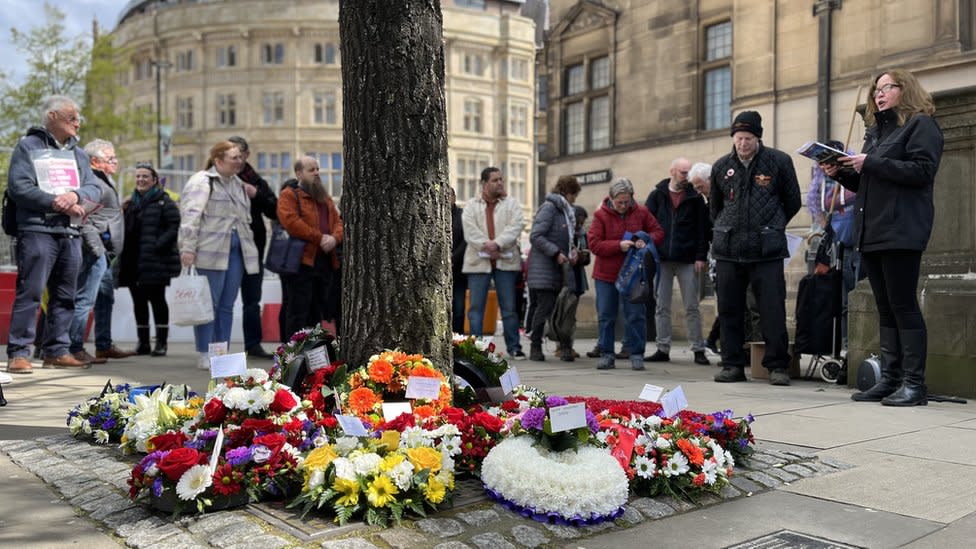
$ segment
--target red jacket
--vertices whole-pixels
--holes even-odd
[[[644,206],[634,202],[625,214],[621,215],[614,210],[608,196],[596,211],[587,235],[589,248],[595,257],[592,277],[593,279],[611,283],[615,282],[626,255],[620,248],[620,242],[625,232],[635,233],[641,231],[648,233],[657,247],[664,242],[665,233],[655,218]]]

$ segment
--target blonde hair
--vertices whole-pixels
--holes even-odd
[[[900,87],[900,98],[898,103],[894,108],[897,118],[897,125],[902,126],[912,115],[919,114],[934,115],[935,107],[930,93],[924,89],[913,74],[905,70],[893,69],[882,72],[875,77],[868,93],[868,99],[864,117],[866,126],[874,126],[876,122],[875,116],[878,111],[874,98],[878,80],[886,74]]]

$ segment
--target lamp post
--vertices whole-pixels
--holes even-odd
[[[162,128],[161,123],[162,119],[161,112],[161,70],[170,68],[173,64],[165,60],[151,60],[150,62],[155,68],[156,104],[156,134],[157,156],[157,169],[162,169]]]

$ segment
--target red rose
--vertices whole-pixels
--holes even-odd
[[[153,451],[162,451],[173,450],[182,447],[184,442],[188,441],[188,437],[183,433],[178,431],[176,432],[169,432],[151,437],[149,444],[153,449]]]
[[[268,419],[262,419],[262,420],[250,418],[243,421],[241,425],[241,430],[253,432],[268,432],[277,430],[277,427],[273,421]]]
[[[462,409],[454,407],[450,407],[443,410],[442,414],[446,417],[448,422],[455,425],[459,425],[463,421],[465,413]]]
[[[408,427],[415,427],[416,424],[414,415],[406,412],[399,414],[399,416],[392,421],[386,422],[383,426],[383,430],[394,430],[402,432]]]
[[[265,446],[271,450],[273,455],[278,453],[286,442],[286,437],[280,433],[271,433],[254,438],[254,443]]]
[[[291,393],[291,392],[285,389],[278,389],[275,394],[274,399],[269,408],[272,412],[279,413],[285,413],[290,411],[297,406],[297,402]]]
[[[318,422],[318,425],[327,429],[335,429],[338,425],[338,421],[334,416],[330,415],[323,418]]]
[[[491,432],[499,432],[504,424],[500,419],[493,415],[485,412],[479,412],[474,415],[473,420],[475,424],[480,426]]]
[[[214,398],[208,401],[204,407],[205,421],[210,424],[219,424],[224,421],[227,411],[221,400],[217,398]]]
[[[197,464],[201,463],[201,458],[206,459],[206,455],[200,453],[196,450],[192,448],[181,447],[171,451],[158,462],[158,467],[166,476],[171,481],[177,482],[183,474],[190,468]]]

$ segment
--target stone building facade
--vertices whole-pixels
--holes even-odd
[[[163,134],[172,133],[171,156],[177,187],[205,163],[209,146],[232,135],[244,135],[252,149],[250,163],[274,185],[292,176],[292,164],[299,155],[310,154],[320,159],[323,179],[333,196],[341,196],[343,159],[341,62],[341,58],[337,0],[234,0],[190,1],[134,0],[121,12],[114,34],[126,70],[120,83],[129,90],[131,105],[148,113],[156,113],[157,64],[167,68],[159,68]],[[442,3],[443,12],[451,178],[461,202],[474,194],[481,168],[499,165],[507,175],[511,193],[530,209],[536,198],[533,143],[535,27],[533,21],[518,14],[524,0],[447,0]],[[155,116],[147,116],[153,122],[144,129],[149,138],[125,145],[128,160],[157,160]]]

